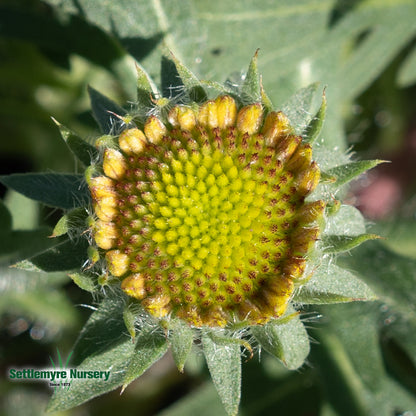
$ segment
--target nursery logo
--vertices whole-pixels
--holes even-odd
[[[73,380],[77,379],[92,380],[99,380],[108,381],[112,372],[108,371],[93,370],[81,370],[74,368],[69,368],[68,366],[72,353],[71,351],[64,364],[61,354],[57,348],[57,355],[58,359],[56,364],[52,357],[49,357],[52,364],[52,368],[22,368],[18,369],[14,368],[10,368],[8,372],[9,379],[15,381],[46,381],[50,387],[56,390],[57,388],[69,389]]]

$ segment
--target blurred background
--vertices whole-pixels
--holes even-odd
[[[276,108],[281,108],[292,94],[313,82],[320,82],[315,105],[319,104],[321,90],[326,87],[328,113],[322,137],[334,155],[349,151],[354,159],[389,159],[352,184],[345,202],[359,208],[367,220],[369,230],[387,238],[382,241],[366,243],[341,259],[341,263],[366,281],[379,297],[378,302],[316,307],[303,311],[313,344],[308,363],[298,372],[290,372],[264,352],[243,365],[242,415],[318,415],[322,416],[381,415],[416,416],[416,3],[412,0],[299,0],[234,1],[228,0],[125,0],[112,3],[102,0],[0,0],[0,175],[29,171],[80,172],[51,117],[92,141],[100,134],[91,113],[87,90],[88,84],[127,108],[134,104],[136,88],[134,60],[138,61],[158,83],[162,51],[168,48],[200,77],[220,82],[238,82],[257,48],[264,86]],[[63,212],[44,207],[0,186],[3,203],[0,207],[0,378],[1,412],[5,415],[42,415],[52,391],[44,384],[17,383],[7,380],[8,367],[43,367],[57,358],[57,347],[64,358],[69,354],[82,326],[88,318],[94,299],[76,286],[64,273],[32,273],[8,267],[26,257],[45,240]],[[60,415],[111,415],[225,415],[201,357],[195,355],[181,375],[167,355],[120,396],[118,390]]]

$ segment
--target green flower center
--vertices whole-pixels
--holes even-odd
[[[111,221],[100,222],[96,236],[97,245],[110,249],[105,257],[113,275],[123,277],[122,288],[131,296],[138,298],[149,311],[158,317],[173,312],[194,325],[222,325],[233,319],[246,319],[253,322],[263,322],[282,313],[293,291],[293,283],[302,276],[305,264],[305,256],[318,235],[318,228],[309,225],[318,216],[305,209],[304,199],[309,190],[305,188],[305,172],[315,172],[307,155],[309,150],[307,146],[299,147],[300,137],[287,135],[284,149],[278,152],[274,143],[266,146],[263,132],[249,134],[231,125],[224,128],[205,126],[201,123],[194,125],[190,131],[177,127],[168,128],[157,142],[143,141],[140,153],[117,151],[117,158],[109,151],[104,157],[104,172],[110,172],[112,202],[107,204],[103,195],[95,198],[98,206],[112,208]],[[104,233],[111,227],[111,244],[101,243],[99,233]],[[314,207],[318,212],[323,205],[315,203]],[[290,159],[297,148],[297,155]]]

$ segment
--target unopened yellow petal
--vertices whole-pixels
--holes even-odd
[[[94,200],[98,200],[103,198],[112,197],[116,197],[115,185],[114,181],[108,177],[104,176],[97,177],[91,178],[90,183],[90,189]]]
[[[188,322],[192,325],[196,327],[201,327],[203,324],[199,310],[194,306],[185,306],[187,307],[182,307],[178,312],[178,317]]]
[[[292,280],[295,280],[301,278],[304,272],[306,265],[306,260],[303,258],[293,258],[285,265],[284,269],[284,273],[286,277]],[[305,244],[313,244],[311,243],[313,242],[309,241]]]
[[[270,112],[266,117],[263,127],[261,131],[264,136],[265,141],[267,145],[273,145],[280,141],[283,138],[290,134],[291,130],[290,123],[287,117],[281,112]]]
[[[303,170],[307,168],[311,164],[312,158],[312,149],[310,145],[306,144],[301,144],[296,150],[286,164],[286,168],[290,171],[294,172]]]
[[[160,295],[158,296],[149,297],[143,300],[143,305],[156,317],[163,317],[167,315],[171,309],[170,304],[170,296]]]
[[[203,323],[208,326],[215,327],[224,327],[227,323],[227,316],[224,312],[221,306],[216,305],[209,308],[209,309],[202,317]]]
[[[121,288],[127,295],[137,299],[143,299],[146,295],[145,284],[145,280],[142,274],[138,273],[134,273],[129,276],[123,280],[121,284]]]
[[[94,226],[94,239],[98,247],[102,248],[107,250],[113,248],[115,241],[118,236],[118,232],[115,223],[98,220]]]
[[[237,118],[237,127],[240,132],[244,133],[253,134],[258,132],[260,127],[263,120],[263,112],[261,104],[257,103],[243,107],[238,113]]]
[[[261,314],[259,309],[251,302],[247,300],[241,303],[238,308],[238,315],[240,320],[244,321],[246,320],[252,322],[260,323]]]
[[[106,253],[106,259],[107,263],[110,273],[114,276],[119,277],[126,273],[129,269],[130,261],[128,255],[127,255],[119,250],[111,250]]]
[[[313,191],[319,183],[320,177],[320,170],[316,162],[312,162],[312,163],[308,169],[302,172],[296,180],[298,187],[298,192],[302,194],[306,194]]]
[[[277,154],[279,159],[285,162],[286,161],[291,158],[291,157],[296,150],[301,141],[301,137],[297,136],[289,135],[290,136],[283,137],[278,141],[276,145],[275,144]]]
[[[237,107],[235,101],[232,97],[228,96],[219,96],[215,101],[217,105],[217,109],[218,127],[222,129],[225,129],[234,125],[236,120],[237,114]]]
[[[179,127],[183,130],[187,131],[191,131],[195,127],[196,123],[196,117],[194,112],[191,108],[183,106],[176,106],[169,112],[168,119],[171,125],[175,127]]]
[[[259,301],[257,304],[262,312],[271,313],[274,317],[278,317],[282,315],[286,310],[288,302],[293,292],[293,282],[289,279],[282,276],[276,276],[276,278],[271,280],[265,288],[261,290],[260,294],[261,304]]]
[[[303,256],[307,254],[312,247],[315,242],[318,238],[321,229],[317,226],[313,226],[315,227],[311,227],[305,228],[306,227],[301,227],[295,231],[292,237],[292,250],[294,255]]]
[[[106,176],[113,179],[121,179],[124,175],[127,168],[126,161],[123,155],[118,150],[107,148],[104,153],[103,165],[103,169]]]
[[[147,120],[144,126],[144,132],[147,138],[151,143],[155,144],[159,143],[162,138],[167,132],[167,130],[165,126],[157,117],[153,116],[152,116],[147,119]]]
[[[218,123],[217,104],[215,101],[207,101],[200,107],[198,115],[198,122],[203,126],[209,127],[212,128],[218,127]]]
[[[121,150],[127,154],[140,154],[143,150],[145,146],[146,142],[146,138],[143,132],[136,128],[135,128],[125,130],[120,134],[119,139],[119,143]]]
[[[104,221],[108,221],[109,222],[113,220],[116,216],[118,214],[118,210],[116,209],[117,203],[117,199],[112,196],[108,197],[100,198],[94,205],[94,210],[98,218]]]
[[[317,200],[306,204],[302,206],[297,215],[297,220],[301,225],[311,223],[322,218],[326,206],[325,202],[321,200]]]

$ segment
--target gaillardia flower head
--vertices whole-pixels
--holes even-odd
[[[278,358],[289,370],[301,367],[309,352],[309,339],[298,312],[306,304],[322,304],[374,299],[373,294],[363,282],[336,264],[336,253],[348,251],[375,235],[365,233],[365,223],[359,211],[338,201],[341,186],[379,162],[375,161],[351,162],[347,156],[326,147],[325,142],[316,140],[323,122],[326,105],[325,95],[314,118],[306,111],[274,111],[261,85],[255,56],[240,87],[232,87],[201,81],[174,58],[166,58],[162,70],[165,97],[156,90],[145,72],[139,68],[137,108],[130,114],[95,90],[90,90],[93,112],[104,134],[94,147],[59,124],[63,137],[71,150],[86,167],[85,175],[65,174],[16,175],[1,178],[6,185],[52,206],[68,210],[55,228],[53,237],[61,236],[56,246],[18,264],[27,270],[72,271],[70,276],[80,287],[94,293],[101,302],[82,331],[74,350],[82,370],[101,369],[115,375],[111,382],[90,387],[87,380],[71,385],[71,396],[62,388],[51,401],[50,410],[63,410],[120,386],[126,387],[170,348],[178,368],[182,370],[193,347],[202,349],[215,385],[228,414],[236,414],[240,398],[241,346],[251,353],[256,345]],[[310,103],[316,88],[308,87],[288,103]],[[181,93],[170,99],[173,90]]]
[[[96,245],[104,251],[109,273],[120,279],[122,290],[128,295],[139,300],[146,310],[156,317],[178,316],[193,326],[225,326],[228,322],[244,321],[248,324],[260,324],[282,315],[297,286],[305,279],[304,272],[308,254],[319,236],[319,222],[326,204],[321,200],[306,203],[305,198],[317,186],[320,176],[319,167],[312,160],[311,146],[302,142],[302,138],[294,134],[287,118],[282,112],[269,112],[266,116],[260,102],[239,107],[230,95],[221,95],[196,106],[175,105],[164,120],[152,115],[145,122],[143,128],[129,127],[122,131],[111,145],[102,148],[102,173],[88,180],[96,216],[93,234]]]

